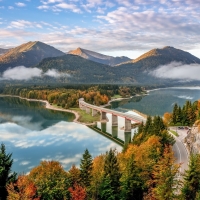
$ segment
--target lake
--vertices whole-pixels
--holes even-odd
[[[72,164],[79,166],[80,160],[86,148],[87,148],[93,157],[106,152],[111,148],[115,148],[119,151],[121,151],[122,147],[87,127],[83,125],[72,122],[75,116],[71,113],[59,112],[45,109],[43,104],[39,102],[31,102],[17,98],[7,97],[0,97],[0,142],[5,144],[6,146],[7,153],[13,153],[12,159],[14,159],[13,170],[19,173],[26,173],[39,164],[43,160],[56,160],[60,162],[67,171],[70,168]]]
[[[3,142],[6,146],[7,153],[13,153],[12,159],[14,159],[13,170],[19,173],[26,173],[39,164],[43,160],[56,160],[60,162],[67,171],[70,168],[72,164],[79,166],[82,155],[87,147],[93,157],[106,152],[111,148],[115,148],[119,151],[121,151],[122,147],[84,125],[73,123],[74,116],[72,113],[68,113],[49,110],[44,108],[44,104],[39,102],[31,102],[17,98],[5,97],[0,97],[0,142]],[[189,88],[169,88],[149,91],[148,95],[144,96],[133,97],[133,98],[115,102],[112,102],[112,109],[114,109],[125,112],[134,109],[149,115],[163,115],[164,112],[168,111],[172,111],[174,103],[177,103],[182,106],[186,100],[194,101],[200,99],[200,87],[191,87]],[[118,118],[119,127],[112,131],[111,123],[109,122],[103,125],[101,123],[97,123],[98,127],[103,129],[110,134],[114,134],[118,133],[118,137],[123,140],[125,136],[123,130],[119,129],[123,126],[123,119]],[[134,130],[132,130],[132,135],[134,134]]]
[[[139,111],[145,114],[155,116],[153,115],[158,115],[162,116],[166,112],[172,112],[174,104],[177,103],[182,106],[187,100],[192,101],[192,102],[196,100],[200,99],[200,87],[172,87],[174,88],[170,88],[154,89],[156,90],[149,91],[148,95],[142,96],[137,96],[130,99],[125,99],[121,101],[119,101],[111,102],[111,108],[122,112],[127,112],[128,110],[132,110],[134,109]]]

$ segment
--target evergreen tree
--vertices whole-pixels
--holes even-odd
[[[178,106],[176,102],[174,105],[174,106],[172,114],[172,121],[175,126],[177,122],[176,118],[177,120],[177,114]]]
[[[103,180],[100,187],[100,198],[98,199],[103,200],[116,200],[116,194],[114,190],[112,185],[111,184],[111,180],[109,176],[105,176],[103,179]]]
[[[121,196],[121,200],[142,200],[143,198],[143,181],[141,180],[140,173],[140,169],[136,166],[136,162],[133,155],[132,154],[128,161],[127,166],[127,167],[123,173],[122,176],[122,187]]]
[[[120,182],[119,182],[121,175],[119,169],[119,165],[117,161],[116,152],[115,150],[110,149],[110,151],[105,153],[107,154],[106,155],[104,167],[104,180],[110,180],[110,185],[111,187],[114,191],[114,200],[115,200],[119,199],[120,189]]]
[[[2,200],[6,199],[7,195],[6,185],[11,182],[16,181],[16,173],[11,174],[11,168],[13,163],[13,159],[11,159],[12,155],[13,154],[6,154],[5,144],[1,144],[0,151],[0,200]]]
[[[92,176],[91,174],[92,170],[92,157],[89,152],[88,149],[86,149],[83,155],[83,159],[81,159],[80,170],[80,174],[81,180],[83,184],[83,186],[85,186],[87,188],[91,187],[90,186],[90,184]]]
[[[186,172],[184,176],[184,184],[182,189],[182,193],[184,200],[195,200],[197,196],[200,191],[200,155],[198,154],[196,155],[191,155],[190,158],[189,168]]]

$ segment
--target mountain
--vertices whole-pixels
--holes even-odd
[[[8,49],[4,49],[0,48],[0,55],[4,54],[10,50]]]
[[[149,72],[153,71],[155,69],[159,66],[168,64],[172,62],[180,62],[184,64],[191,64],[196,63],[200,64],[200,59],[185,51],[168,46],[165,47],[161,49],[153,49],[142,55],[134,60],[130,61],[126,63],[119,64],[119,65],[115,67],[116,71],[116,73],[123,73],[123,76],[129,78],[130,79],[134,77],[135,81],[139,83],[143,83],[162,82],[165,80],[158,79],[149,75]]]
[[[17,47],[12,49],[6,53],[0,56],[0,72],[5,71],[6,69],[11,67],[12,68],[16,66],[25,65],[23,66],[29,67],[33,66],[37,64],[45,58],[50,57],[55,57],[65,55],[64,53],[59,50],[58,50],[53,47],[41,42],[37,41],[33,42],[29,42],[21,45]]]
[[[79,56],[67,54],[67,55],[62,56],[54,58],[47,58],[45,59],[37,65],[35,67],[39,68],[43,70],[43,72],[46,72],[51,69],[55,69],[59,72],[66,74],[66,76],[61,77],[56,81],[59,82],[63,82],[84,83],[98,83],[111,82],[109,83],[115,82],[116,77],[111,67],[107,67],[109,66],[89,60],[86,59]],[[50,81],[50,83],[53,79],[49,77],[44,77],[42,81]]]
[[[77,55],[79,56],[92,61],[108,65],[113,66],[114,66],[121,63],[126,62],[132,59],[129,58],[124,56],[118,57],[107,56],[93,51],[88,50],[81,48],[77,48],[76,50],[72,50],[67,53],[70,54]]]

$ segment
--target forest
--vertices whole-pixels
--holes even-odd
[[[7,153],[5,145],[1,143],[0,152],[0,199],[17,200],[28,200],[32,199],[37,200],[89,200],[170,200],[178,199],[183,200],[195,200],[200,199],[200,155],[191,155],[190,160],[189,169],[182,175],[183,179],[177,177],[181,163],[176,163],[173,153],[172,146],[175,142],[174,138],[167,132],[167,128],[164,122],[160,116],[151,117],[149,116],[146,123],[140,125],[138,131],[128,145],[124,146],[123,152],[118,152],[114,149],[110,149],[106,153],[93,158],[87,148],[83,153],[79,168],[73,165],[67,172],[58,161],[42,161],[39,166],[34,167],[29,174],[17,174],[11,171],[13,162],[12,153]]]
[[[143,87],[129,86],[107,85],[68,85],[63,87],[43,86],[24,86],[26,87],[20,86],[8,86],[0,90],[1,95],[2,94],[15,95],[27,98],[33,99],[37,99],[48,100],[49,103],[57,105],[67,109],[70,108],[78,107],[78,102],[79,98],[83,98],[87,102],[98,106],[100,105],[107,104],[109,100],[110,100],[112,96],[117,95],[121,97],[128,97],[143,93],[144,91]]]
[[[192,126],[195,122],[196,120],[200,119],[200,100],[199,100],[192,103],[191,101],[186,101],[184,105],[182,107],[177,105],[177,103],[175,103],[173,109],[172,113],[170,113],[166,112],[164,115],[164,120],[166,124],[173,126]]]

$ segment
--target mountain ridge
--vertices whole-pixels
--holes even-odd
[[[55,57],[64,55],[66,54],[59,50],[51,46],[44,43],[37,41],[33,41],[35,42],[28,42],[14,48],[13,48],[4,54],[0,56],[0,72],[6,70],[7,68],[11,68],[22,65],[28,67],[29,67],[33,66],[37,64],[45,58],[50,57]]]
[[[71,54],[79,56],[89,60],[93,60],[92,61],[104,64],[111,66],[114,66],[120,63],[125,62],[131,60],[130,58],[124,56],[118,57],[109,56],[99,53],[89,50],[78,47],[77,49],[69,51],[68,54]]]

